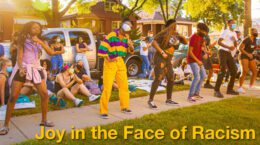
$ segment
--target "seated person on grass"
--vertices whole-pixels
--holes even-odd
[[[3,59],[0,63],[0,70],[1,68],[0,75],[0,98],[1,106],[3,106],[8,103],[7,102],[9,97],[10,86],[9,88],[8,80],[10,75],[10,74],[12,71],[12,64],[11,60],[7,59]]]
[[[82,80],[84,84],[89,90],[91,94],[97,95],[101,94],[101,91],[97,84],[89,77],[89,74],[88,76],[84,68],[84,64],[82,60],[79,60],[76,64],[74,68],[75,69],[75,73],[78,77],[78,78],[82,79]]]
[[[64,65],[62,71],[56,76],[55,85],[55,92],[58,97],[66,98],[74,102],[77,107],[81,106],[83,102],[84,101],[75,97],[76,94],[80,93],[85,96],[87,96],[89,97],[89,101],[93,101],[97,100],[100,96],[97,96],[90,93],[88,89],[84,86],[83,81],[79,78],[77,76],[74,72],[74,66]]]

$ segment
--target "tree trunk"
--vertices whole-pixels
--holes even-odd
[[[175,12],[174,19],[176,19],[180,8],[182,4],[182,0],[179,0],[179,2],[177,8]]]
[[[248,31],[251,26],[252,28],[252,24],[251,9],[251,0],[244,0],[244,18],[245,16],[244,23],[244,36],[247,36],[248,35]]]
[[[59,0],[52,0],[52,26],[50,27],[59,27],[60,25],[59,24],[60,20],[59,7]]]

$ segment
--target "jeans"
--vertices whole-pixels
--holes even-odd
[[[200,67],[197,63],[193,62],[195,63],[191,63],[189,64],[193,73],[194,78],[193,79],[192,83],[191,83],[189,95],[188,97],[191,97],[196,94],[199,94],[201,86],[203,82],[206,77],[206,73],[205,69],[203,65]]]
[[[154,63],[155,67],[154,68],[155,78],[152,84],[151,88],[149,101],[153,101],[157,90],[159,85],[164,78],[166,77],[167,81],[166,91],[167,96],[167,100],[171,100],[172,98],[172,94],[174,82],[173,71],[173,67],[171,63],[172,57],[171,55],[168,55],[168,58],[166,59],[163,58],[161,54],[157,52],[154,57]]]
[[[233,58],[230,52],[228,52],[224,50],[219,50],[218,54],[219,58],[220,66],[220,73],[219,71],[218,76],[215,87],[215,91],[219,91],[220,89],[220,87],[227,71],[229,72],[231,77],[230,76],[230,81],[229,81],[227,90],[233,90],[235,79],[237,71],[237,67]]]
[[[76,62],[80,60],[84,62],[83,63],[85,69],[88,76],[91,77],[89,64],[87,59],[86,54],[82,53],[77,53],[76,56]]]
[[[63,64],[63,60],[62,55],[56,55],[51,57],[51,62],[52,70],[55,70],[59,72],[62,68]]]
[[[150,66],[149,59],[148,61],[148,56],[142,55],[141,54],[142,62],[142,73],[146,74],[147,72],[149,75]]]
[[[154,59],[155,52],[151,51],[148,51],[148,57],[150,64],[150,65],[149,69],[151,70],[151,68],[152,70],[151,65],[154,65],[153,59]]]

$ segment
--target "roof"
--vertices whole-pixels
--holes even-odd
[[[16,11],[15,7],[11,1],[3,1],[1,0],[0,3],[0,12],[16,12]]]
[[[150,14],[146,12],[142,12],[138,15],[142,18],[136,22],[138,23],[149,24],[163,24],[165,23],[162,15],[161,12],[157,11],[153,12],[155,13]],[[176,19],[177,23],[193,24],[197,23],[193,21],[186,18],[178,17]]]

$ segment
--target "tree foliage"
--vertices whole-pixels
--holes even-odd
[[[239,21],[237,22],[241,22],[244,16],[243,12],[244,8],[243,0],[187,0],[185,4],[184,5],[184,9],[185,9],[188,16],[197,21],[201,20],[206,24],[210,26],[215,28],[220,29],[224,26],[226,27],[226,21],[229,19],[233,19]]]

